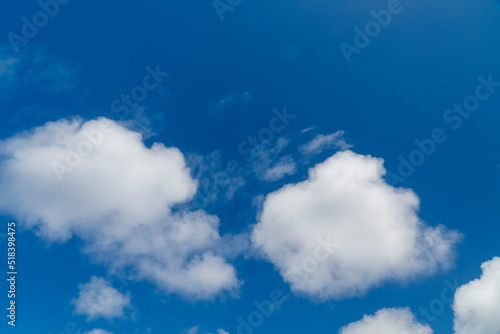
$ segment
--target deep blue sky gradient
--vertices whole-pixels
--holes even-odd
[[[256,333],[337,333],[339,328],[383,307],[410,306],[415,314],[441,294],[445,279],[463,284],[480,276],[480,263],[499,255],[500,145],[500,88],[455,131],[443,119],[443,112],[474,92],[480,75],[500,81],[500,3],[494,0],[456,1],[400,0],[404,10],[348,64],[338,46],[342,41],[353,44],[355,26],[362,26],[371,20],[370,11],[386,8],[386,0],[349,1],[305,0],[271,1],[245,0],[220,21],[210,1],[130,1],[111,2],[74,0],[64,6],[21,52],[37,45],[78,67],[77,88],[67,92],[47,92],[32,85],[0,98],[0,125],[2,139],[46,122],[76,115],[89,119],[99,116],[115,117],[109,106],[113,100],[140,83],[146,72],[145,67],[159,65],[171,74],[157,90],[150,93],[144,104],[156,135],[146,143],[157,141],[180,148],[185,153],[207,154],[219,149],[224,164],[229,160],[245,161],[237,151],[238,144],[268,125],[274,108],[284,108],[296,116],[281,134],[293,137],[302,129],[315,125],[319,134],[343,130],[356,152],[383,158],[389,171],[396,173],[400,155],[406,158],[416,147],[413,140],[429,138],[433,129],[442,128],[449,137],[401,186],[413,189],[421,199],[420,217],[430,225],[445,224],[448,228],[460,230],[465,236],[458,248],[457,267],[447,272],[403,286],[390,284],[371,291],[364,297],[335,302],[316,303],[297,297],[290,298]],[[35,236],[31,230],[18,233],[18,275],[19,326],[12,333],[60,333],[68,322],[76,322],[81,329],[104,328],[120,333],[169,333],[175,334],[198,324],[202,333],[215,332],[218,327],[236,334],[237,316],[245,317],[254,310],[253,301],[267,299],[273,289],[290,290],[270,264],[256,259],[234,261],[240,277],[245,281],[239,299],[219,299],[209,302],[188,302],[177,296],[164,295],[147,282],[130,282],[122,291],[131,290],[134,318],[87,323],[83,316],[74,315],[69,301],[78,295],[78,284],[89,281],[91,275],[106,276],[106,269],[80,253],[80,240],[50,246]],[[251,197],[277,189],[283,184],[279,182],[260,188],[251,179],[232,201],[212,205],[206,210],[221,217],[221,231],[242,232],[256,220]],[[5,46],[9,48],[8,32],[20,33],[22,16],[29,17],[40,9],[35,0],[4,3],[0,16],[0,35]],[[240,103],[214,114],[208,107],[230,92],[242,93],[253,88],[251,102]],[[431,323],[436,334],[452,333],[452,309],[448,308]],[[305,180],[308,167],[326,157],[322,156],[307,166],[300,166],[299,173],[285,182]]]

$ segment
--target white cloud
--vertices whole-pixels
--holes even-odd
[[[87,334],[114,334],[114,333],[101,329],[94,329],[92,330],[84,333]]]
[[[228,334],[230,333],[222,329],[218,329],[217,333],[220,334]]]
[[[197,334],[199,329],[199,326],[195,326],[189,329],[184,331],[183,333],[186,334]]]
[[[287,155],[279,159],[276,163],[266,170],[262,178],[266,181],[276,181],[281,179],[287,175],[293,175],[297,172],[296,164],[291,155]]]
[[[325,150],[331,148],[339,148],[345,150],[353,146],[347,143],[344,138],[344,131],[338,131],[331,134],[324,135],[318,134],[314,139],[307,143],[303,145],[299,148],[302,154],[307,155],[315,155],[319,154]]]
[[[303,134],[311,131],[317,128],[314,126],[311,127],[305,128],[301,130],[300,131],[301,134]]]
[[[496,334],[500,333],[500,257],[496,257],[491,260],[483,263],[481,266],[483,272],[480,278],[472,281],[464,285],[457,289],[453,306],[455,316],[454,329],[456,334]]]
[[[365,315],[362,320],[350,324],[340,330],[340,334],[420,334],[432,334],[433,330],[428,325],[424,325],[417,322],[416,318],[409,308],[401,308],[399,309],[382,309],[377,311],[375,315]]]
[[[219,219],[202,211],[173,210],[174,206],[189,202],[196,192],[197,184],[192,178],[182,153],[176,148],[156,143],[150,148],[145,147],[141,140],[141,135],[126,129],[112,121],[103,118],[83,123],[82,120],[60,120],[10,138],[1,143],[2,155],[0,182],[0,209],[11,214],[28,227],[36,230],[39,236],[52,241],[65,241],[75,235],[85,241],[84,251],[100,262],[110,266],[130,268],[137,279],[145,279],[154,283],[168,293],[178,293],[193,299],[209,299],[224,291],[234,292],[239,285],[234,267],[226,262],[225,258],[216,253],[216,246],[221,240],[218,230]],[[55,160],[59,164],[59,170],[72,171],[57,176],[53,169]]]
[[[448,231],[444,226],[428,227],[418,218],[419,199],[411,190],[391,187],[384,180],[383,160],[346,151],[338,153],[310,170],[308,180],[295,184],[289,184],[267,196],[252,235],[252,242],[275,266],[294,292],[321,299],[337,299],[362,295],[372,288],[389,281],[403,282],[421,275],[430,275],[438,269],[450,267],[454,260],[454,245],[460,238],[460,233]],[[318,254],[318,239],[329,239],[331,254]],[[321,259],[317,268],[309,261],[313,256]]]
[[[71,302],[75,307],[75,313],[78,314],[87,316],[87,320],[92,320],[100,318],[113,319],[113,318],[124,317],[124,309],[130,307],[130,294],[124,295],[110,285],[110,283],[104,279],[93,276],[89,282],[79,286],[79,295],[77,299],[73,299]]]

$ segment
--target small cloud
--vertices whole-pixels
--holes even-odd
[[[276,181],[281,179],[287,175],[291,176],[295,174],[297,170],[296,164],[291,155],[283,157],[269,169],[267,169],[263,177],[264,180],[269,181]]]
[[[87,320],[94,320],[100,318],[111,319],[113,318],[124,317],[124,308],[130,307],[130,294],[124,295],[110,285],[110,283],[103,278],[93,276],[89,282],[79,286],[80,290],[78,298],[71,301],[72,304],[75,305],[75,313],[78,314],[87,316]],[[106,334],[107,332],[98,329],[96,333],[90,332],[93,334]]]
[[[498,316],[500,313],[500,300],[499,296],[500,286],[500,257],[496,257],[491,260],[486,262],[481,265],[482,273],[481,277],[463,285],[456,290],[454,301],[452,307],[455,315],[454,324],[454,330],[456,334],[467,334],[471,333],[492,334],[500,333],[500,320]]]
[[[192,327],[188,329],[182,331],[181,334],[198,334],[199,326],[195,326],[193,327]]]
[[[427,325],[419,323],[414,315],[409,308],[401,308],[397,309],[382,309],[377,311],[375,315],[364,315],[363,319],[348,325],[340,330],[340,334],[356,334],[379,333],[424,334],[432,334],[433,330]]]
[[[84,334],[114,334],[114,333],[101,329],[93,329],[93,330],[85,332]]]
[[[303,133],[301,134],[309,132],[315,129],[317,127],[311,126],[313,127],[310,127],[300,130],[300,133]]]
[[[287,147],[290,142],[290,140],[284,137],[279,137],[277,143],[275,150],[276,150],[276,153],[280,153],[281,151]]]
[[[252,152],[251,161],[251,167],[258,179],[270,182],[276,181],[281,179],[288,175],[289,176],[294,175],[297,170],[295,161],[291,154],[286,155],[282,155],[283,150],[287,147],[290,141],[284,137],[280,137],[277,141],[275,146],[267,147],[270,143],[265,143],[255,148],[256,149]]]
[[[353,146],[345,142],[344,135],[344,131],[338,131],[332,134],[322,135],[317,135],[314,139],[307,143],[301,146],[299,149],[303,155],[315,155],[319,154],[325,150],[331,148],[340,148],[341,150],[345,150]]]
[[[242,93],[236,90],[229,93],[225,95],[216,102],[212,103],[209,107],[209,111],[214,112],[218,112],[229,109],[234,106],[241,105],[248,105],[253,99],[253,93],[255,90],[254,88],[250,88],[250,89]]]

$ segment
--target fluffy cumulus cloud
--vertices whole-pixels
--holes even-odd
[[[457,289],[453,306],[455,316],[454,329],[456,334],[474,334],[478,333],[485,334],[500,334],[500,257],[496,257],[491,260],[483,263],[481,267],[483,272],[480,278],[472,281],[464,285]]]
[[[71,302],[75,307],[75,314],[86,315],[88,320],[91,320],[101,318],[111,319],[119,317],[124,317],[124,309],[131,306],[130,297],[131,296],[123,294],[111,286],[109,282],[102,278],[93,276],[88,283],[79,285],[80,290],[78,298],[72,300]]]
[[[3,141],[1,145],[1,166],[0,185],[4,191],[0,195],[0,209],[14,216],[28,227],[36,230],[39,236],[52,241],[65,241],[75,236],[85,241],[84,251],[100,262],[113,267],[130,268],[136,278],[149,280],[167,292],[177,293],[196,299],[208,299],[224,291],[234,291],[239,285],[234,268],[215,249],[221,238],[218,231],[219,219],[201,210],[193,211],[173,207],[191,201],[197,189],[197,183],[191,176],[182,153],[176,148],[156,143],[149,148],[144,145],[140,134],[129,130],[112,121],[103,118],[86,122],[78,119],[53,122]]]
[[[428,227],[418,218],[419,198],[410,190],[392,187],[385,182],[383,160],[354,153],[349,150],[338,153],[311,169],[307,181],[287,185],[277,191],[267,195],[257,224],[252,233],[252,242],[276,267],[294,292],[321,299],[337,299],[362,295],[371,288],[390,281],[397,282],[407,281],[421,275],[429,275],[441,268],[447,268],[454,263],[454,245],[461,238],[459,233],[447,230],[444,226]]]
[[[432,334],[433,330],[428,325],[424,325],[417,322],[416,318],[408,308],[402,308],[400,309],[382,309],[377,311],[375,315],[365,315],[362,320],[350,324],[340,330],[340,334],[386,334],[390,333],[397,334]]]

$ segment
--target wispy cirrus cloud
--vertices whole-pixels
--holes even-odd
[[[232,91],[225,95],[215,102],[211,103],[209,107],[209,112],[220,112],[234,107],[241,106],[246,106],[254,99],[254,95],[255,89],[253,88],[248,89],[248,90],[241,92],[237,90]]]
[[[296,163],[291,155],[287,155],[282,157],[265,171],[262,176],[262,179],[266,181],[276,181],[281,179],[288,175],[289,176],[296,174],[297,168]]]
[[[320,134],[316,135],[314,139],[303,145],[299,149],[303,155],[308,156],[316,155],[322,153],[324,150],[332,148],[340,148],[341,150],[345,150],[353,147],[345,141],[344,135],[344,131],[337,131],[337,132],[329,134],[324,135]],[[311,131],[308,128],[306,132]]]
[[[42,46],[35,45],[26,47],[19,53],[14,53],[9,47],[5,46],[0,48],[0,93],[10,93],[21,88],[25,89],[30,88],[46,91],[55,92],[74,90],[77,86],[79,74],[78,70],[78,66],[71,62],[63,59],[52,53]]]
[[[295,174],[297,170],[295,161],[292,154],[285,154],[284,151],[291,141],[285,137],[280,137],[276,142],[270,143],[263,143],[256,149],[251,152],[251,169],[258,179],[269,182],[273,182],[281,179],[288,175],[289,176]]]

